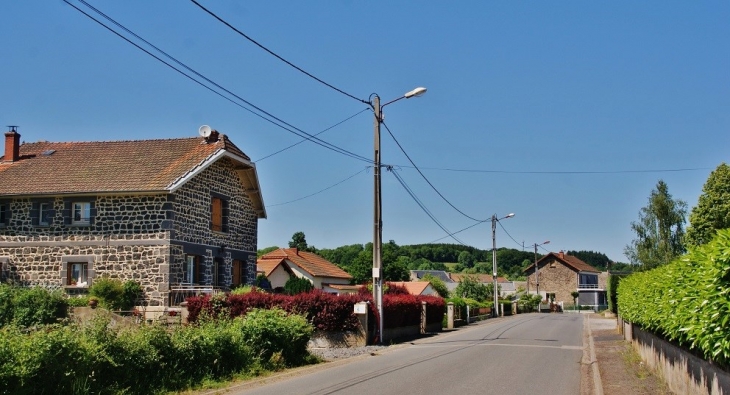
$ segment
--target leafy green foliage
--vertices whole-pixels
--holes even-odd
[[[707,358],[726,366],[730,366],[730,229],[718,231],[716,236],[711,242],[698,247],[693,247],[688,254],[664,266],[648,271],[633,274],[621,280],[618,286],[618,310],[623,318],[691,349],[697,350]]]
[[[127,281],[123,283],[122,280],[102,277],[95,280],[89,290],[89,295],[98,298],[102,306],[114,310],[120,310],[127,311],[132,309],[137,301],[142,295],[142,289],[140,284],[135,281]]]
[[[0,327],[11,323],[23,327],[27,327],[39,325],[43,325],[55,323],[58,319],[66,317],[68,304],[61,291],[50,291],[41,287],[25,288],[2,284],[0,284]]]
[[[690,225],[687,230],[686,241],[688,245],[701,245],[710,241],[717,230],[721,229],[730,228],[730,166],[724,163],[722,163],[711,173],[703,187],[703,193],[700,195],[697,206],[692,209],[690,216]]]
[[[257,251],[257,258],[260,258],[261,256],[273,251],[274,251],[280,248],[281,247],[275,246],[270,246],[272,247],[268,247],[258,250]]]
[[[611,273],[607,281],[607,290],[608,308],[612,313],[617,314],[618,312],[618,305],[617,294],[618,286],[622,278],[623,278],[627,275],[621,274],[615,274]]]
[[[317,251],[316,247],[308,245],[306,239],[305,234],[301,231],[293,234],[292,239],[288,244],[290,248],[296,248],[301,251],[316,253]]]
[[[421,280],[428,281],[437,293],[443,298],[449,298],[449,293],[448,289],[445,284],[441,279],[430,274],[425,274]]]
[[[287,281],[284,286],[285,292],[289,295],[295,295],[297,294],[311,291],[314,288],[311,282],[305,278],[295,277],[297,276],[291,276]]]
[[[538,306],[542,299],[541,295],[529,294],[523,294],[518,301],[518,307],[520,312],[531,312],[536,310]]]
[[[307,349],[307,344],[313,332],[313,328],[304,317],[297,315],[290,315],[278,308],[272,309],[256,309],[249,312],[242,320],[242,333],[245,343],[252,349],[256,349],[259,353],[259,358],[266,363],[272,362],[272,356],[279,354],[290,364],[300,364],[308,354]]]
[[[659,180],[656,187],[650,194],[648,205],[640,210],[638,222],[632,222],[631,227],[637,237],[631,243],[625,247],[624,252],[633,264],[641,264],[643,269],[650,269],[667,263],[685,252],[684,243],[684,228],[687,205],[684,201],[673,199],[664,180]]]
[[[116,329],[110,326],[108,319],[99,318],[85,325],[47,326],[39,330],[25,330],[13,325],[0,328],[0,392],[16,394],[68,393],[131,394],[147,394],[182,390],[208,379],[230,378],[235,373],[258,372],[262,367],[276,369],[283,366],[293,366],[304,361],[307,355],[306,345],[313,328],[302,317],[285,315],[276,310],[254,311],[248,317],[231,320],[211,321],[171,329],[158,326],[145,326],[126,329]]]
[[[453,292],[454,296],[472,299],[484,302],[493,299],[493,288],[492,284],[485,285],[478,282],[476,278],[471,276],[466,275],[461,280]]]

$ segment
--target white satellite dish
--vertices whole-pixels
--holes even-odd
[[[210,136],[212,131],[211,127],[207,125],[202,125],[199,129],[199,133],[202,137],[206,138]]]

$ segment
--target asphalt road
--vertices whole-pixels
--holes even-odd
[[[392,394],[529,394],[574,395],[580,393],[580,362],[582,355],[582,314],[527,314],[487,321],[390,349],[379,355],[356,358],[345,363],[328,365],[269,383],[233,390],[233,394],[365,394],[369,395]]]

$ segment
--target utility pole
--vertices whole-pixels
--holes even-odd
[[[379,331],[378,334],[379,343],[383,343],[383,308],[382,299],[383,295],[382,288],[382,206],[381,179],[381,156],[380,125],[382,121],[382,110],[379,96],[374,95],[373,100],[373,108],[375,116],[374,125],[374,223],[373,246],[373,266],[372,270],[373,282],[373,299],[376,304],[378,312]]]
[[[492,234],[493,248],[492,252],[493,268],[493,291],[494,297],[493,316],[498,318],[499,314],[498,294],[497,283],[497,270],[496,247],[496,228],[497,218],[495,213],[492,217]]]

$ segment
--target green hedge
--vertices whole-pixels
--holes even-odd
[[[0,394],[88,394],[149,394],[180,390],[194,386],[207,379],[227,379],[238,373],[254,374],[264,369],[276,369],[303,363],[308,357],[306,346],[313,329],[302,316],[284,314],[281,310],[255,310],[245,317],[232,320],[208,321],[193,325],[171,329],[155,325],[121,329],[110,328],[108,319],[99,318],[84,325],[53,325],[30,331],[11,324],[0,329]]]
[[[619,313],[624,319],[688,348],[697,350],[707,358],[726,366],[730,365],[730,229],[719,231],[714,240],[707,244],[693,249],[687,254],[666,265],[649,271],[633,274],[621,280],[617,292]]]

